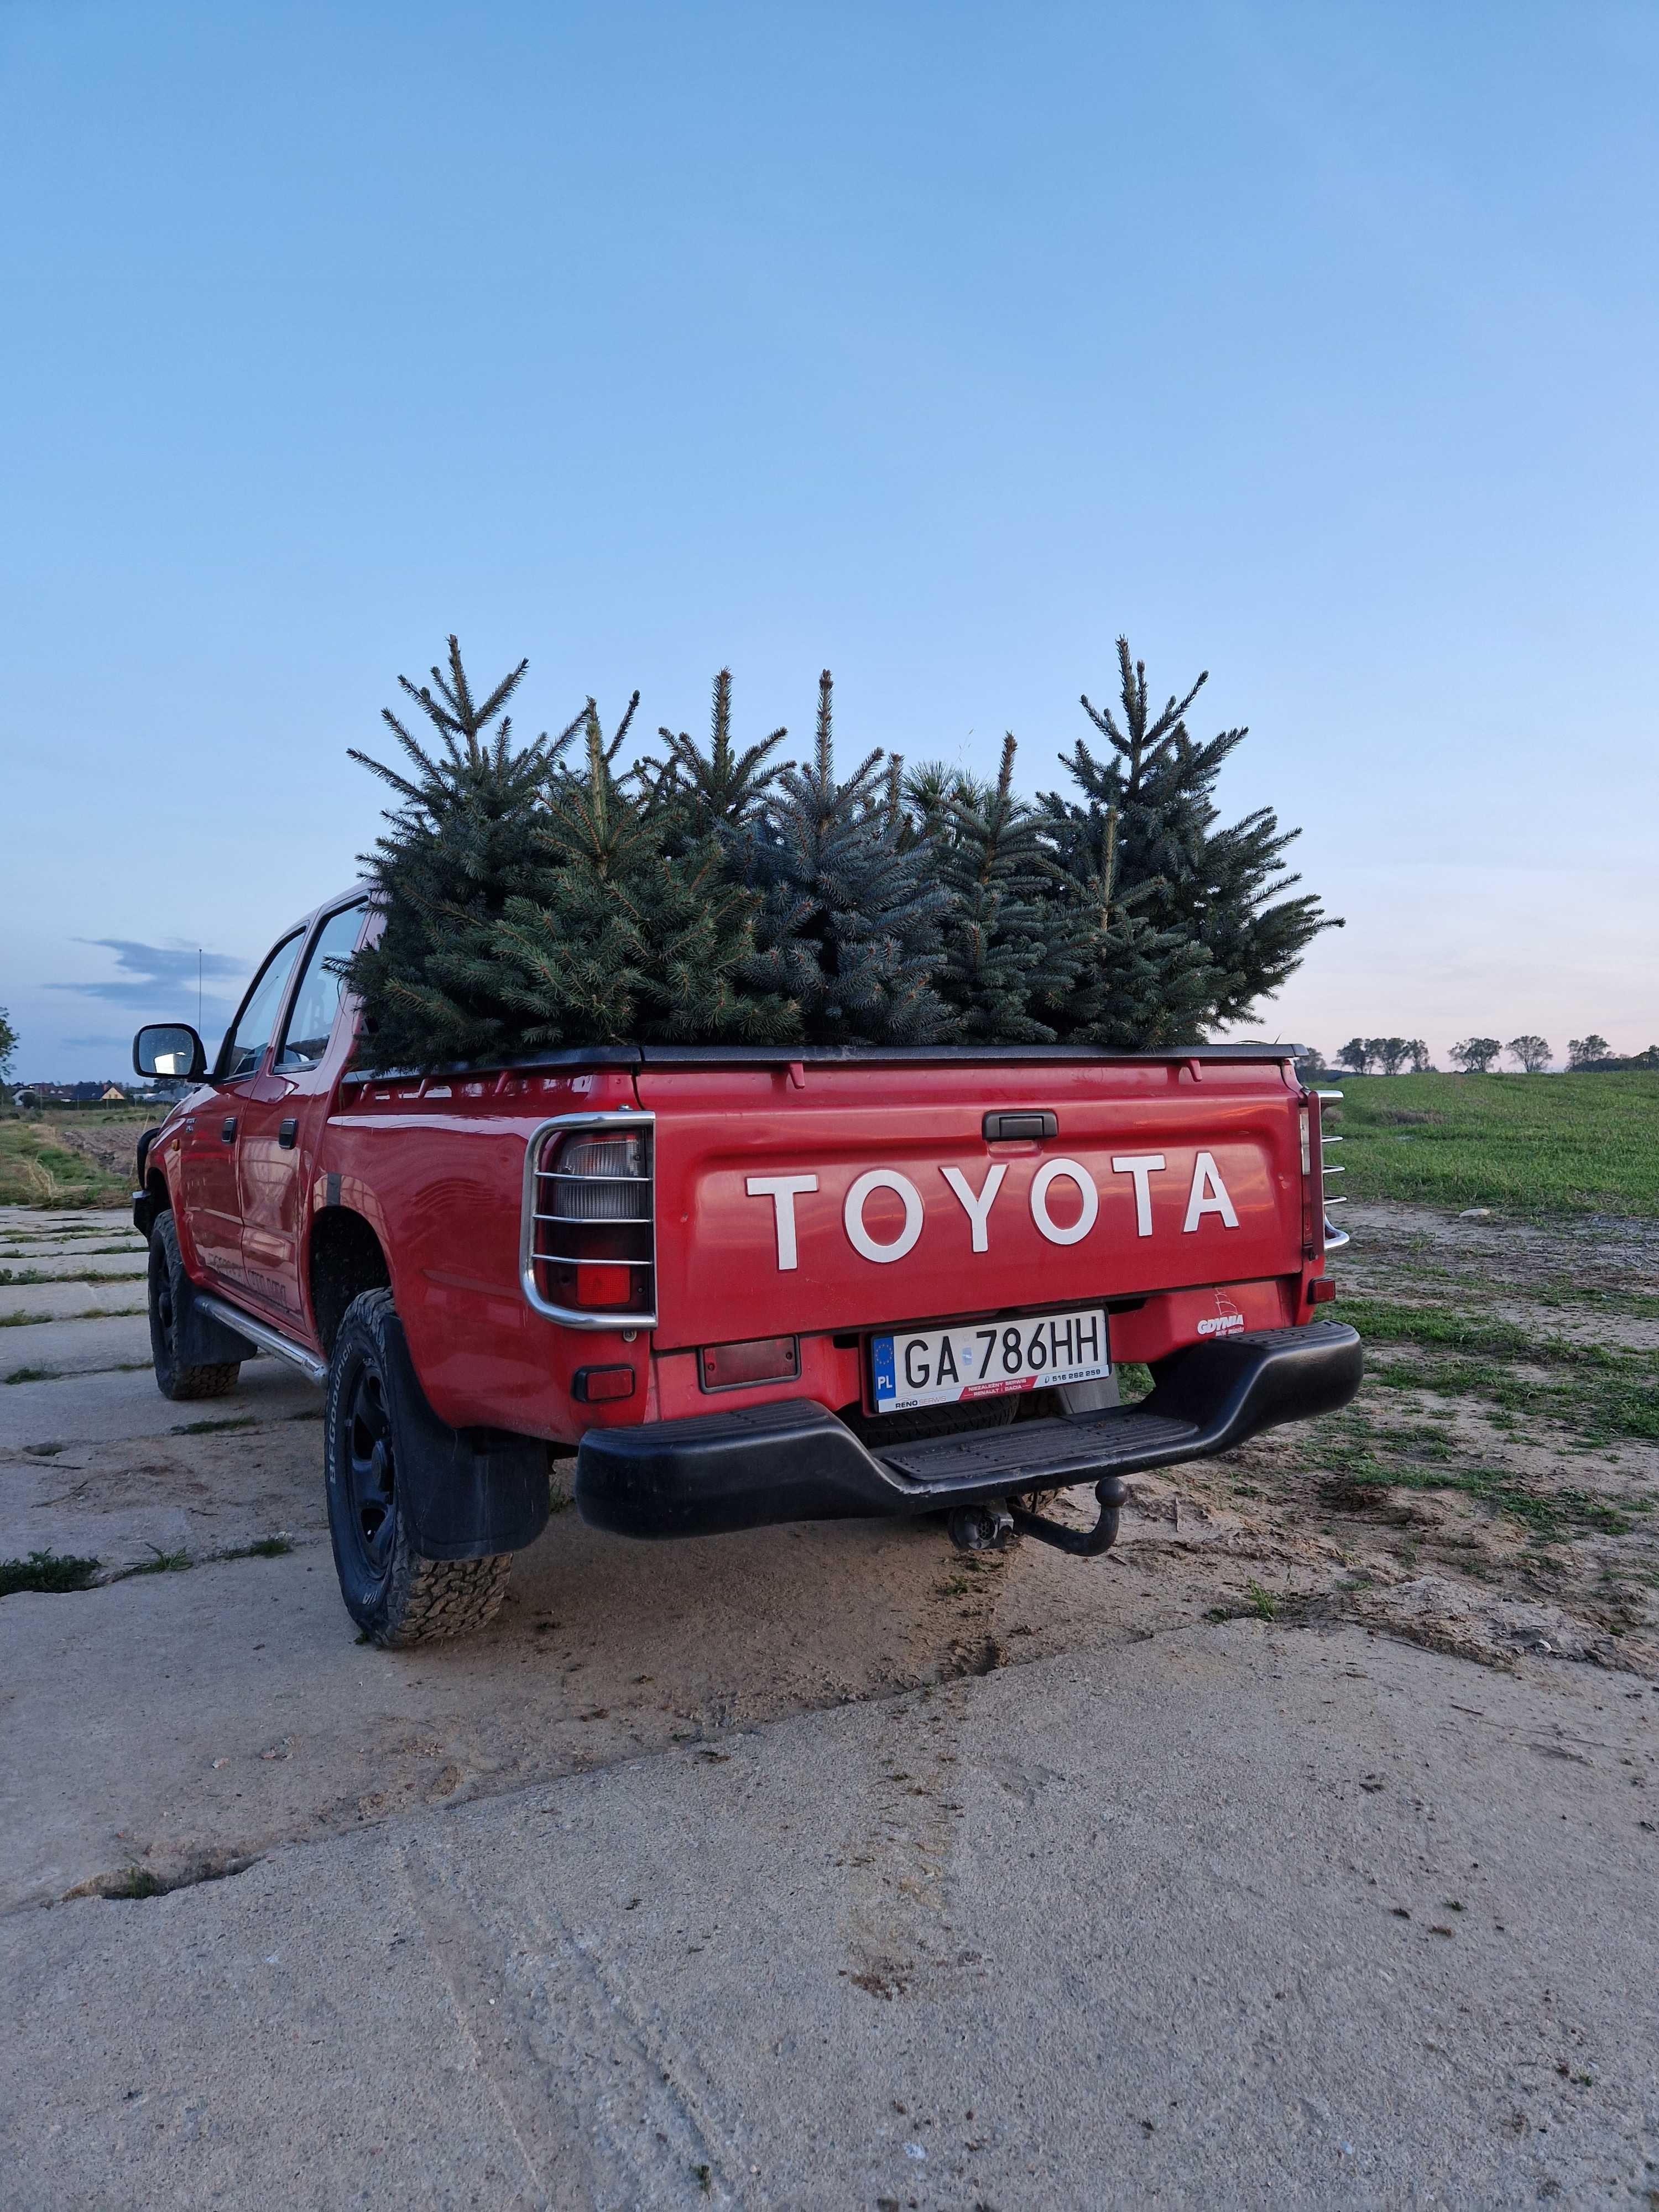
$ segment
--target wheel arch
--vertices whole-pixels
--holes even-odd
[[[325,1354],[331,1354],[342,1321],[353,1299],[367,1291],[392,1287],[391,1273],[382,1241],[366,1216],[352,1208],[336,1205],[320,1210],[313,1219],[309,1243],[307,1279],[313,1322]]]

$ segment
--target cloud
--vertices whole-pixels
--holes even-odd
[[[198,981],[243,977],[252,964],[241,957],[210,952],[178,942],[161,946],[120,939],[79,940],[113,952],[118,975],[94,981],[47,985],[48,989],[67,992],[123,1006],[149,1010],[167,1002],[178,1006],[196,994]],[[204,992],[202,1003],[203,1018],[228,1018],[233,1003]]]

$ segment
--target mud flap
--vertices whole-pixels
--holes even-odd
[[[443,1561],[482,1558],[523,1549],[540,1534],[550,1516],[549,1448],[545,1442],[495,1429],[453,1430],[434,1414],[417,1379],[401,1322],[393,1315],[386,1330],[389,1386],[394,1396],[398,1479],[417,1548],[427,1558]]]
[[[179,1267],[173,1283],[175,1359],[179,1368],[234,1364],[258,1358],[259,1348],[204,1308],[186,1273]]]

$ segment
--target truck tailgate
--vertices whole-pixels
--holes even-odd
[[[979,1061],[957,1054],[942,1062],[641,1070],[639,1103],[655,1115],[658,1348],[1139,1297],[1159,1290],[1290,1275],[1302,1265],[1304,1183],[1301,1091],[1275,1061]],[[1002,1115],[1047,1117],[1000,1126]]]

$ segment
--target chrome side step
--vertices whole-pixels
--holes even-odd
[[[311,1382],[320,1386],[327,1382],[328,1364],[316,1354],[261,1321],[258,1321],[216,1296],[198,1291],[193,1301],[196,1307],[260,1349],[298,1368]]]

